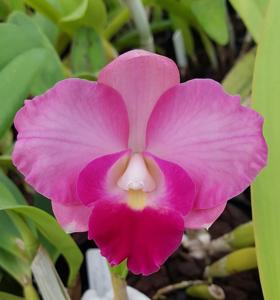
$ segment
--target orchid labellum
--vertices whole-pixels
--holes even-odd
[[[27,182],[42,194],[51,199],[54,213],[59,223],[69,232],[88,231],[89,239],[93,239],[109,262],[114,266],[127,259],[128,268],[134,273],[147,275],[158,270],[164,262],[180,245],[185,228],[198,228],[209,227],[223,211],[227,201],[247,188],[266,163],[267,149],[262,133],[263,118],[256,112],[240,105],[240,97],[226,94],[220,84],[210,79],[196,79],[180,84],[178,69],[173,61],[165,57],[140,50],[134,50],[121,55],[101,71],[97,82],[75,79],[67,79],[58,83],[44,94],[26,102],[15,118],[15,124],[18,134],[12,161],[24,175]]]

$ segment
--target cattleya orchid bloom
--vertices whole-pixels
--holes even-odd
[[[39,192],[52,200],[53,211],[59,223],[69,232],[88,231],[88,239],[93,239],[111,265],[116,265],[126,259],[128,267],[133,273],[147,275],[158,270],[164,262],[180,245],[185,228],[208,228],[223,211],[227,201],[247,188],[267,162],[267,148],[262,133],[263,118],[256,112],[240,105],[240,97],[227,95],[219,83],[208,79],[196,79],[180,84],[178,70],[174,62],[168,58],[141,50],[134,50],[121,55],[101,71],[97,82],[75,79],[67,79],[58,83],[44,94],[26,102],[24,106],[16,115],[15,124],[18,134],[12,161],[25,176],[27,182]]]

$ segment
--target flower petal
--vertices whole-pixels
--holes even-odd
[[[160,266],[179,246],[181,242],[184,230],[184,225],[183,218],[176,212],[172,210],[158,209],[158,210],[148,207],[141,211],[132,210],[125,204],[116,203],[112,201],[97,201],[94,207],[89,223],[89,239],[93,239],[101,250],[101,254],[106,257],[112,265],[116,265],[127,258],[128,269],[135,274],[139,274],[148,275],[159,270]]]
[[[107,155],[98,158],[90,162],[80,173],[77,182],[77,192],[81,202],[88,207],[92,207],[96,201],[101,200],[108,199],[116,201],[121,198],[125,198],[126,192],[122,190],[117,186],[117,182],[119,178],[124,171],[127,164],[129,150],[125,150],[120,152]]]
[[[144,150],[145,138],[147,122],[151,112],[158,98],[169,88],[179,83],[180,79],[178,70],[175,63],[171,60],[165,57],[142,50],[132,50],[120,56],[102,70],[99,76],[98,81],[110,86],[117,90],[122,96],[125,102],[128,111],[130,131],[129,142],[129,147],[135,151],[139,152]]]
[[[183,216],[191,210],[195,196],[195,187],[193,182],[187,173],[178,165],[160,159],[146,152],[144,155],[149,171],[156,182],[156,189],[147,193],[143,193],[145,206],[156,208],[165,208],[175,210]],[[93,207],[96,201],[101,200],[108,200],[125,203],[129,204],[129,192],[118,187],[118,180],[124,172],[128,162],[130,151],[126,150],[121,152],[99,157],[88,164],[80,173],[77,183],[77,192],[81,201],[87,206]]]
[[[128,122],[126,109],[120,95],[113,89],[104,85],[78,79],[68,79],[60,82],[47,92],[31,101],[26,101],[24,107],[16,114],[15,123],[18,134],[17,140],[13,154],[13,162],[26,177],[26,181],[42,194],[55,201],[66,204],[80,204],[76,194],[76,181],[80,172],[88,162],[101,155],[122,150],[127,147],[128,135]]]
[[[157,189],[153,192],[151,192],[148,200],[153,202],[155,207],[164,207],[176,210],[182,215],[185,215],[192,209],[196,193],[195,185],[190,177],[185,170],[178,165],[161,159],[147,152],[144,153],[150,171],[157,181]]]
[[[69,233],[78,232],[84,232],[88,231],[88,223],[91,212],[91,209],[83,205],[64,205],[53,201],[52,206],[53,212],[58,222],[65,231]]]
[[[194,209],[189,212],[190,213],[186,215],[185,220],[185,227],[191,229],[197,229],[204,228],[208,229],[216,220],[222,213],[226,207],[226,203],[225,203],[218,206],[212,208],[206,209]]]
[[[197,209],[211,208],[219,205],[243,191],[250,184],[266,163],[267,157],[267,148],[262,133],[263,118],[256,112],[241,106],[239,97],[226,94],[220,85],[213,80],[199,79],[190,81],[170,89],[160,98],[149,120],[147,131],[147,150],[160,158],[179,164],[186,170],[196,185],[197,191],[197,197],[195,203]]]
[[[180,244],[184,228],[184,216],[191,210],[195,196],[195,187],[189,176],[181,167],[153,156],[149,153],[144,153],[144,158],[151,176],[155,179],[156,185],[155,190],[146,193],[140,190],[123,190],[118,185],[118,180],[128,166],[128,162],[131,157],[129,151],[124,151],[97,158],[91,162],[81,171],[77,184],[77,192],[82,202],[93,209],[89,224],[89,238],[94,240],[100,249],[102,254],[108,259],[111,264],[117,264],[128,258],[128,267],[134,273],[147,275],[158,270],[160,266]]]

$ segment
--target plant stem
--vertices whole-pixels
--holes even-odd
[[[38,300],[40,299],[37,292],[31,283],[27,285],[23,288],[24,299],[29,300]]]
[[[133,17],[134,22],[140,36],[141,47],[145,49],[153,52],[154,50],[154,42],[153,37],[151,33],[147,16],[145,9],[141,0],[124,0],[127,5]]]
[[[105,38],[109,40],[126,24],[130,18],[130,11],[126,8],[125,8],[121,10],[121,12],[116,15],[116,16],[110,23],[105,30],[103,34]]]
[[[163,296],[177,290],[184,289],[194,285],[208,284],[207,283],[206,281],[196,280],[192,280],[194,281],[184,281],[166,286],[167,287],[160,288],[153,297],[153,298],[151,299],[156,300],[162,299]]]
[[[128,300],[127,289],[126,281],[123,279],[118,275],[111,272],[111,277],[114,294],[114,300]]]
[[[225,294],[222,288],[214,284],[208,285],[210,284],[196,284],[198,285],[193,285],[186,289],[186,294],[196,298],[208,300],[224,300],[225,298]]]
[[[138,45],[139,41],[139,35],[138,31],[134,29],[135,30],[130,30],[128,33],[124,34],[114,42],[114,44],[117,49],[117,50],[121,50],[125,48],[131,47],[135,45]],[[172,24],[170,20],[164,20],[160,21],[154,22],[150,24],[151,31],[154,33],[158,33],[165,30],[172,28]]]

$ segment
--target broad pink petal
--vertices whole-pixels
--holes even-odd
[[[263,118],[256,112],[241,106],[239,97],[226,94],[220,85],[212,80],[196,79],[170,89],[160,98],[149,120],[147,131],[147,150],[158,157],[175,163],[183,167],[195,183],[197,190],[197,197],[195,203],[195,209],[202,209],[211,208],[224,203],[229,199],[237,195],[250,185],[256,176],[265,165],[267,158],[267,148],[262,133]]]
[[[204,228],[208,229],[216,220],[222,213],[226,207],[226,203],[225,203],[218,206],[212,208],[206,209],[194,209],[189,212],[185,217],[185,227],[191,229],[197,229]]]
[[[15,123],[18,134],[17,140],[13,154],[13,161],[16,166],[26,177],[26,181],[42,194],[55,201],[66,204],[80,204],[76,194],[76,182],[79,174],[86,164],[97,157],[108,153],[120,151],[127,148],[128,134],[128,122],[126,109],[120,95],[115,90],[102,84],[97,84],[89,81],[77,79],[68,79],[58,83],[46,93],[30,101],[26,101],[24,107],[16,114]]]
[[[148,275],[159,270],[160,266],[179,246],[181,242],[184,229],[184,222],[182,217],[176,212],[172,210],[163,209],[155,209],[148,207],[141,211],[131,210],[127,205],[103,200],[105,201],[97,201],[93,209],[89,224],[89,239],[93,239],[101,250],[101,254],[107,258],[111,265],[116,265],[127,258],[128,269],[135,274],[139,274]]]
[[[143,151],[144,149],[147,121],[154,106],[161,94],[171,87],[179,83],[179,72],[174,62],[166,57],[162,56],[142,50],[132,50],[120,56],[102,70],[99,76],[98,81],[110,86],[117,90],[122,96],[125,102],[128,111],[130,131],[129,142],[129,147],[138,152]]]
[[[53,212],[58,222],[65,231],[69,233],[78,232],[84,232],[88,231],[88,226],[89,218],[91,213],[91,209],[83,205],[64,205],[53,201],[52,206]]]

